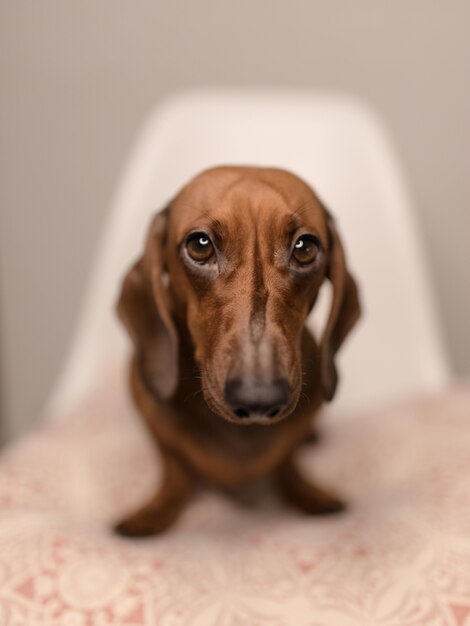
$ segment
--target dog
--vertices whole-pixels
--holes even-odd
[[[312,189],[297,176],[282,169],[222,166],[206,170],[190,181],[164,210],[153,216],[142,255],[126,274],[116,309],[132,340],[134,349],[130,365],[130,386],[135,403],[160,452],[163,469],[161,483],[150,501],[116,525],[114,530],[123,536],[140,537],[161,533],[175,522],[197,485],[202,480],[223,489],[235,489],[269,477],[287,501],[308,514],[328,514],[344,510],[343,500],[306,480],[295,464],[294,452],[312,433],[313,420],[324,402],[333,399],[338,380],[334,356],[360,316],[358,288],[347,266],[343,247],[333,218]],[[316,301],[321,285],[327,279],[331,282],[333,296],[323,335],[318,343],[304,324]]]

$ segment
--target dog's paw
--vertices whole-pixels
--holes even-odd
[[[343,513],[347,511],[348,507],[346,503],[340,499],[331,496],[328,500],[317,503],[309,510],[307,512],[314,515],[333,515]]]
[[[338,497],[316,487],[313,487],[311,493],[303,493],[302,496],[299,496],[295,503],[298,507],[306,513],[312,515],[332,515],[345,512],[348,508],[345,502]]]
[[[286,500],[292,505],[304,512],[310,515],[331,515],[343,512],[347,509],[345,502],[335,494],[323,489],[304,479],[304,477],[297,472],[289,476],[289,480],[280,482],[281,490]]]
[[[144,538],[153,536],[162,533],[170,526],[173,521],[166,516],[153,512],[143,512],[132,515],[118,523],[113,528],[113,532],[123,537],[134,538]]]
[[[155,535],[155,529],[151,526],[146,526],[139,524],[133,523],[128,520],[124,520],[114,525],[113,530],[114,533],[120,536],[130,538],[142,538],[149,537]]]

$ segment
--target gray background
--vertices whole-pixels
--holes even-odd
[[[211,85],[312,87],[346,91],[369,101],[381,114],[393,134],[415,200],[454,371],[461,375],[470,374],[470,295],[468,287],[470,215],[470,46],[469,41],[470,3],[465,0],[399,0],[385,3],[374,0],[295,0],[186,1],[76,0],[4,0],[0,5],[0,328],[3,431],[8,437],[23,430],[37,415],[57,374],[90,266],[91,256],[130,142],[143,117],[157,101],[176,90]]]

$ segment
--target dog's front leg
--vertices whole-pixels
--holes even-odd
[[[187,470],[179,460],[170,451],[162,450],[163,473],[161,485],[156,493],[147,504],[123,520],[114,527],[115,532],[121,535],[129,537],[143,537],[157,534],[162,532],[166,529],[176,520],[183,508],[191,492],[192,480]]]
[[[340,512],[345,510],[346,506],[336,495],[331,494],[308,481],[304,478],[291,457],[278,469],[276,476],[278,486],[281,493],[287,501],[304,512],[314,515],[326,515]]]

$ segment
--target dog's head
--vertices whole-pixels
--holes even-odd
[[[167,209],[153,217],[143,255],[126,276],[118,306],[119,313],[134,341],[141,374],[146,383],[160,399],[169,399],[178,387],[178,328],[182,328],[192,344],[205,400],[212,410],[229,421],[241,423],[274,423],[286,417],[297,405],[302,384],[301,337],[305,320],[315,303],[323,280],[330,279],[333,289],[331,309],[319,347],[320,384],[326,401],[333,397],[337,382],[334,355],[359,316],[357,287],[346,266],[343,248],[332,218],[309,186],[297,177],[283,170],[239,167],[221,167],[205,171],[185,186]]]

